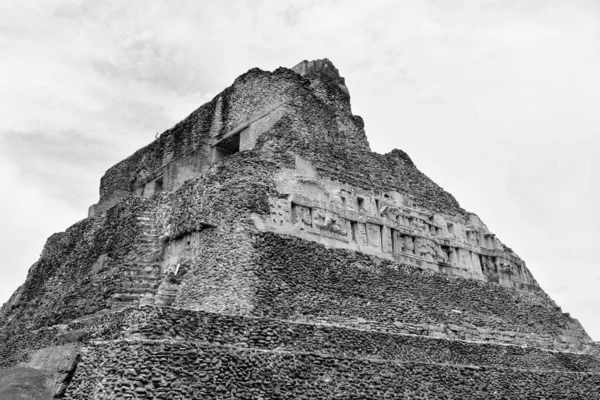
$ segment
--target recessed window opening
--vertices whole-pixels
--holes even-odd
[[[449,233],[453,234],[454,232],[454,225],[451,223],[447,223],[447,228]]]
[[[223,139],[217,144],[217,148],[221,153],[223,155],[230,155],[236,153],[240,151],[240,143],[241,131]]]
[[[154,193],[157,193],[163,190],[163,178],[158,178],[154,183]]]
[[[375,203],[377,211],[379,211],[379,199],[375,199]]]
[[[342,196],[341,195],[342,208],[344,208],[345,210],[346,206],[346,197]]]
[[[359,211],[363,211],[364,209],[364,198],[358,197],[357,198],[357,202]]]

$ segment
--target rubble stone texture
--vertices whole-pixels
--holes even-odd
[[[326,58],[268,72],[254,68],[236,79],[234,84],[148,145],[109,169],[101,180],[99,202],[90,207],[88,218],[50,237],[24,283],[0,310],[0,368],[36,370],[48,377],[45,388],[56,397],[68,399],[383,399],[600,399],[600,352],[579,323],[561,310],[538,285],[523,260],[497,238],[476,215],[461,208],[456,199],[418,170],[407,154],[398,149],[383,155],[370,152],[362,119],[351,112],[349,92],[337,69]]]

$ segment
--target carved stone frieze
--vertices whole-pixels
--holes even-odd
[[[282,199],[269,199],[270,212],[270,217],[273,223],[281,225],[287,224],[291,224],[291,209],[289,201]]]
[[[360,245],[364,247],[368,246],[367,236],[366,225],[363,223],[358,222],[360,223],[357,223],[357,233],[359,244]]]
[[[320,179],[316,176],[303,176],[302,171],[283,170],[277,178],[279,197],[270,199],[270,218],[266,227],[283,227],[274,230],[292,234],[297,234],[310,240],[319,241],[331,246],[339,246],[395,259],[413,265],[485,280],[488,276],[502,284],[535,284],[522,261],[513,253],[507,250],[476,216],[466,220],[433,212],[416,206],[412,198],[395,192],[370,191],[327,179]],[[315,169],[306,167],[310,172]]]
[[[373,223],[367,223],[366,226],[368,242],[370,247],[376,248],[380,248],[381,246],[381,226]]]
[[[387,226],[383,226],[382,229],[382,236],[383,240],[382,244],[383,252],[388,253],[393,253],[393,245],[391,228]]]

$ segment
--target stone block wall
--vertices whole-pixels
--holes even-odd
[[[311,353],[292,353],[285,351],[260,351],[235,347],[184,342],[162,341],[117,341],[92,344],[83,349],[81,362],[65,395],[65,399],[104,399],[112,396],[141,399],[235,398],[248,399],[304,399],[345,398],[368,399],[382,398],[399,399],[505,399],[508,394],[515,399],[526,398],[595,399],[600,382],[600,375],[591,373],[574,373],[562,371],[532,371],[510,368],[446,365],[427,363],[398,363],[389,361],[334,357]]]
[[[281,158],[261,159],[253,152],[245,152],[232,155],[200,177],[189,182],[174,194],[167,197],[165,201],[168,212],[168,222],[173,228],[171,236],[176,237],[197,230],[199,221],[211,221],[215,224],[221,224],[250,223],[251,214],[265,215],[269,214],[268,196],[276,193],[271,171],[282,162]]]
[[[170,163],[164,170],[163,181],[164,179],[164,190],[171,191],[175,190],[182,186],[186,181],[197,177],[206,172],[210,167],[212,154],[209,146],[201,146],[196,150],[187,155],[179,158]]]
[[[340,88],[344,80],[337,75],[308,73],[303,77],[289,69],[281,68],[271,73],[254,69],[239,77],[234,84],[147,146],[107,171],[101,182],[99,210],[103,211],[121,197],[120,193],[130,193],[150,178],[173,173],[167,170],[172,162],[179,162],[180,168],[187,162],[179,160],[202,148],[202,152],[212,151],[200,157],[207,157],[206,165],[222,160],[210,147],[213,140],[217,140],[256,116],[267,111],[266,115],[250,124],[242,136],[242,151],[256,146],[264,151],[298,154],[314,163],[323,175],[362,187],[370,187],[375,183],[379,187],[414,195],[420,206],[453,215],[464,213],[454,198],[417,170],[408,156],[398,149],[384,156],[370,152],[361,118],[351,114],[348,93]],[[185,172],[181,178],[174,177],[174,182],[189,178]],[[194,169],[192,173],[203,173],[204,168]]]
[[[65,324],[22,333],[8,338],[0,346],[0,369],[14,366],[21,362],[26,362],[40,349],[56,346],[119,340],[143,340],[152,341],[165,340],[197,342],[263,350],[282,350],[299,353],[316,353],[329,356],[385,360],[400,362],[421,362],[445,364],[491,366],[537,370],[549,370],[579,372],[600,372],[600,359],[597,354],[548,351],[529,347],[433,338],[414,334],[403,334],[364,330],[360,326],[350,327],[319,323],[315,321],[290,321],[197,311],[167,307],[145,306],[140,308],[132,306],[119,311],[96,315]]]
[[[296,98],[289,106],[289,111],[271,129],[260,137],[257,143],[257,149],[265,149],[277,153],[292,153],[300,156],[314,164],[321,176],[366,189],[393,190],[413,196],[417,205],[436,212],[466,217],[466,211],[462,209],[455,198],[436,184],[424,174],[418,170],[407,154],[397,149],[385,155],[371,152],[366,141],[362,119],[351,114],[345,113],[324,103],[313,94]]]
[[[144,254],[147,228],[140,220],[140,216],[152,208],[149,200],[133,197],[129,197],[100,217],[86,219],[72,226],[64,232],[53,235],[46,244],[40,258],[30,269],[27,280],[13,299],[0,311],[0,324],[5,334],[19,333],[26,330],[59,324],[111,307],[112,296],[122,290],[123,284],[130,270]]]
[[[388,360],[401,362],[423,362],[443,364],[474,365],[543,370],[556,370],[576,372],[600,372],[600,358],[592,354],[549,351],[529,347],[433,338],[412,334],[397,334],[304,321],[298,322],[213,313],[173,308],[146,307],[139,309],[129,309],[125,316],[126,324],[124,328],[125,337],[149,340],[167,340],[190,341],[268,350],[282,350],[301,353],[312,352],[331,356]]]
[[[318,244],[276,234],[256,232],[251,215],[269,215],[268,198],[277,195],[273,175],[283,166],[295,166],[295,159],[283,154],[266,159],[256,151],[237,153],[173,193],[166,192],[151,200],[132,197],[110,209],[105,217],[88,219],[52,239],[39,262],[41,269],[34,268],[20,295],[21,300],[14,301],[1,316],[16,332],[26,328],[18,322],[27,321],[34,327],[49,326],[111,307],[114,295],[123,294],[125,300],[136,303],[142,295],[152,305],[159,290],[162,256],[159,252],[172,241],[194,232],[201,232],[201,245],[192,256],[182,262],[184,274],[178,278],[178,285],[166,288],[175,306],[200,310],[235,313],[290,320],[306,320],[399,333],[418,333],[429,336],[521,344],[535,347],[578,350],[589,344],[589,338],[576,322],[567,316],[542,292],[531,293],[426,271],[399,263],[346,250],[330,249]],[[132,271],[148,267],[156,282],[138,287]],[[144,225],[140,220],[147,212],[151,221]]]
[[[24,331],[3,336],[0,342],[0,369],[10,368],[24,362],[30,361],[31,357],[37,350],[55,346],[86,343],[91,340],[122,339],[130,325],[126,319],[134,309],[128,308],[119,311],[97,314],[80,319],[73,320],[68,323]]]
[[[591,390],[600,378],[600,358],[596,355],[548,351],[531,348],[422,337],[417,335],[395,334],[307,322],[295,322],[162,307],[145,306],[129,308],[74,321],[70,324],[29,332],[0,349],[0,355],[5,356],[15,343],[24,347],[13,354],[21,357],[4,357],[0,369],[22,362],[28,365],[45,353],[36,349],[78,345],[80,362],[62,386],[67,399],[100,399],[118,396],[136,398],[260,398],[327,398],[331,396],[370,398],[445,398],[501,398],[509,392],[513,398],[533,395],[546,396],[559,395],[563,398],[595,398]]]
[[[201,158],[203,164],[210,165],[215,161],[211,145],[222,136],[255,115],[281,104],[298,95],[297,91],[303,89],[303,79],[290,70],[282,68],[272,73],[254,69],[241,76],[228,88],[172,128],[166,131],[150,144],[109,169],[100,181],[100,201],[101,205],[113,198],[115,193],[122,191],[129,193],[133,192],[147,181],[163,175],[173,162],[179,163],[179,169],[186,163],[185,158],[192,154]],[[264,128],[268,119],[259,121],[253,129]],[[177,177],[174,181],[188,178],[187,173],[181,177]],[[197,176],[206,169],[201,167],[199,171],[194,170]],[[198,160],[191,160],[191,165]]]
[[[253,313],[276,318],[291,319],[304,316],[311,316],[316,319],[343,322],[358,318],[366,320],[365,326],[392,329],[399,323],[417,324],[434,335],[438,333],[463,338],[473,337],[533,344],[547,348],[575,348],[582,344],[592,343],[581,327],[573,329],[578,323],[563,313],[544,292],[526,292],[496,285],[427,271],[351,251],[327,248],[318,244],[270,233],[258,233],[253,245],[255,249],[253,258],[255,273],[260,279],[261,284],[256,290],[256,298]],[[569,339],[563,338],[566,333],[573,335]]]
[[[246,121],[254,119],[253,117],[262,114],[264,110],[270,109],[279,104],[284,103],[297,96],[303,85],[303,79],[289,69],[281,68],[271,73],[255,68],[237,78],[232,85],[221,93],[221,110],[217,112],[220,114],[220,128],[214,136],[218,139]]]
[[[32,331],[28,331],[9,335],[5,335],[1,338],[0,345],[0,369],[12,367],[22,362],[28,361],[30,357],[31,351],[43,348],[52,345],[55,338],[59,331],[59,328],[51,328]]]
[[[436,271],[498,283],[506,286],[532,290],[540,290],[524,262],[511,250],[500,242],[474,214],[469,215],[468,221],[415,206],[412,198],[393,191],[378,191],[356,187],[327,179],[320,178],[309,163],[297,157],[295,170],[283,169],[275,175],[278,195],[269,198],[270,218],[252,218],[259,229],[298,237],[333,247],[362,252]]]
[[[165,210],[160,225],[170,226],[164,236],[174,240],[192,232],[202,231],[201,247],[195,250],[195,255],[185,260],[187,274],[182,277],[173,304],[178,307],[266,316],[292,320],[305,317],[354,326],[359,319],[364,328],[396,332],[424,331],[430,336],[471,339],[494,342],[516,343],[545,348],[579,349],[590,344],[590,339],[577,322],[562,313],[558,306],[542,291],[528,292],[436,273],[351,251],[330,249],[318,244],[277,234],[256,232],[250,215],[269,216],[268,198],[277,195],[274,173],[282,166],[295,165],[295,160],[284,156],[266,160],[253,151],[235,154],[202,176],[189,182],[174,194],[166,194],[158,201]],[[202,230],[206,223],[212,223],[218,229]]]

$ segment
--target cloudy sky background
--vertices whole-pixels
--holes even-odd
[[[492,231],[524,259],[538,281],[561,307],[580,320],[595,340],[600,340],[600,267],[596,253],[599,249],[600,157],[600,3],[596,1],[533,0],[413,1],[148,1],[49,1],[2,0],[0,7],[0,304],[25,280],[29,266],[38,258],[46,238],[87,216],[87,207],[97,201],[99,180],[107,168],[149,142],[229,85],[238,76],[254,66],[270,71],[280,66],[291,67],[303,59],[330,58],[339,69],[351,91],[353,111],[364,118],[372,149],[383,154],[396,147],[406,151],[422,171],[457,197],[462,206],[478,214]]]

